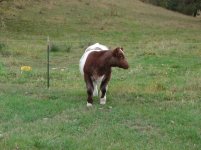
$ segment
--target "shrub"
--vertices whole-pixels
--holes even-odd
[[[0,50],[4,49],[6,47],[4,43],[0,43]]]
[[[0,53],[3,57],[7,57],[11,55],[11,53],[12,52],[8,51],[7,47],[4,43],[0,43]]]
[[[66,44],[55,45],[57,44],[52,44],[50,48],[51,50],[51,52],[65,52],[69,53],[71,51],[72,47],[72,45],[70,44],[68,44],[64,43]]]
[[[58,52],[59,51],[59,47],[57,45],[53,44],[50,46],[50,51],[53,52]]]
[[[201,10],[201,0],[141,0],[141,1],[153,4],[154,5],[160,6],[171,10],[180,12],[187,15],[193,15],[194,17],[198,15],[199,15],[199,10]]]
[[[5,74],[5,70],[3,64],[0,63],[0,75],[4,75]]]

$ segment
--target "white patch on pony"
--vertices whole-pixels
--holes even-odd
[[[91,52],[96,51],[109,50],[108,47],[105,46],[98,43],[95,44],[90,46],[86,49],[84,54],[83,55],[80,60],[79,66],[80,72],[83,76],[84,72],[83,69],[84,71],[84,66],[88,56]]]
[[[104,98],[100,98],[100,103],[101,105],[105,105],[106,103],[106,96],[105,94]]]
[[[97,82],[93,82],[94,89],[93,94],[93,96],[98,96],[98,93]]]
[[[92,104],[87,102],[87,107],[92,107]]]
[[[93,92],[93,96],[98,96],[99,92],[98,94],[98,86],[100,86],[100,84],[102,81],[104,77],[104,75],[100,77],[97,77],[95,80],[94,77],[91,77],[91,78],[93,81],[94,91]]]
[[[91,78],[93,82],[94,89],[93,94],[93,96],[98,96],[99,94],[98,90],[98,86],[100,86],[100,84],[102,81],[104,77],[104,74],[103,76],[94,78],[93,75]]]
[[[120,47],[121,52],[124,54],[124,52]]]
[[[97,43],[95,44],[90,46],[84,51],[86,52],[92,50],[108,50],[108,47],[104,45]]]

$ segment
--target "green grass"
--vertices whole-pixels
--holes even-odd
[[[33,2],[24,0],[16,1],[11,1],[0,4],[0,115],[0,149],[4,150],[17,149],[25,150],[30,149],[113,149],[172,149],[193,149],[197,150],[201,148],[201,91],[201,37],[200,18],[189,17],[137,1],[130,0],[120,1],[113,0],[109,1],[104,0],[98,1],[80,0],[74,1],[54,0],[46,1],[39,0]],[[129,70],[113,69],[112,78],[109,84],[109,90],[107,94],[107,103],[104,107],[99,104],[99,99],[95,97],[93,108],[86,108],[86,91],[83,78],[79,72],[79,60],[86,47],[96,42],[102,43],[112,48],[119,46],[123,46],[130,65]],[[53,49],[50,54],[50,89],[46,89],[46,61],[47,37],[49,37]],[[33,71],[21,73],[20,67],[26,65],[31,66]]]

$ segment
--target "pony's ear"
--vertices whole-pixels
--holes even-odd
[[[117,57],[119,52],[119,48],[118,47],[114,49],[112,53],[113,53],[113,56]]]
[[[121,50],[124,51],[124,49],[125,48],[121,47]]]

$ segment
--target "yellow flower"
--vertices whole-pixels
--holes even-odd
[[[21,66],[20,70],[21,68],[21,73],[24,71],[32,71],[32,67],[28,66]]]

